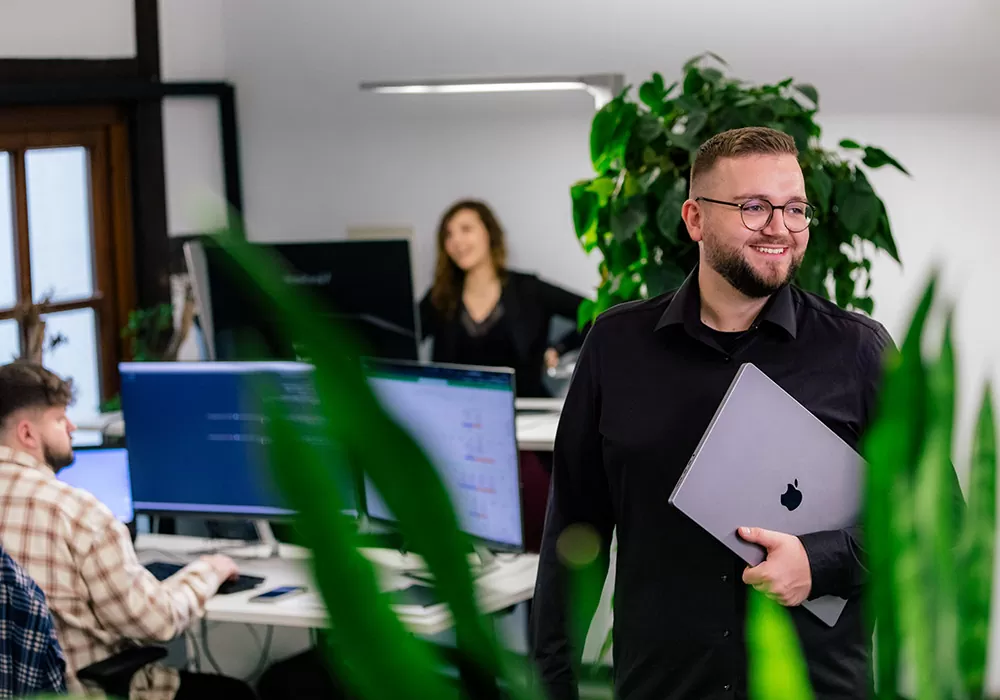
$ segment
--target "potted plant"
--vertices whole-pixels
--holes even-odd
[[[590,139],[591,158],[596,176],[571,185],[575,232],[586,253],[600,252],[600,281],[596,301],[587,300],[578,312],[581,325],[616,303],[654,296],[678,286],[698,261],[697,246],[689,238],[680,215],[687,193],[691,166],[699,144],[718,132],[745,126],[768,126],[791,134],[798,145],[808,198],[817,210],[810,232],[810,245],[795,282],[803,288],[834,300],[839,306],[871,313],[874,305],[869,290],[871,261],[877,249],[900,261],[886,208],[869,181],[865,169],[889,166],[908,174],[897,160],[880,148],[842,139],[839,152],[820,147],[819,94],[815,87],[788,78],[776,84],[753,85],[726,75],[720,68],[706,64],[711,58],[724,68],[725,61],[711,53],[688,60],[678,81],[668,85],[658,72],[642,85],[634,102],[629,86],[594,115]]]

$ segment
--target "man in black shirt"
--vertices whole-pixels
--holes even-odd
[[[866,575],[859,529],[819,532],[800,537],[753,529],[742,536],[767,548],[767,561],[750,570],[729,550],[666,502],[741,363],[754,363],[855,449],[873,415],[884,350],[892,341],[881,324],[789,285],[805,254],[812,215],[793,138],[770,129],[748,128],[719,134],[700,147],[692,170],[691,193],[682,211],[689,233],[700,249],[699,265],[679,289],[655,299],[619,305],[600,316],[584,345],[564,407],[555,444],[552,488],[534,599],[533,653],[551,699],[577,698],[575,666],[581,651],[568,643],[565,574],[556,549],[561,534],[571,524],[590,527],[601,537],[604,564],[614,528],[618,539],[614,615],[615,693],[624,700],[746,697],[745,610],[749,585],[768,592],[791,611],[818,698],[862,698],[870,695],[870,634],[859,595]],[[799,604],[830,593],[849,600],[836,626],[828,627]]]

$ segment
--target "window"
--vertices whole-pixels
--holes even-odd
[[[26,328],[18,323],[18,309],[34,303],[45,325],[43,364],[62,376],[74,378],[78,399],[71,413],[77,419],[95,416],[101,402],[117,394],[117,365],[122,353],[120,330],[135,302],[126,122],[114,108],[38,109],[7,110],[0,117],[0,363],[9,361],[27,347]]]

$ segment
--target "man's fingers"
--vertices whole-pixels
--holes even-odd
[[[780,543],[782,538],[781,533],[754,527],[741,527],[738,534],[745,540],[749,542],[758,544],[769,550]]]
[[[744,570],[743,577],[743,582],[748,585],[752,585],[756,587],[759,584],[764,584],[767,580],[767,567],[765,566],[766,562],[754,567],[748,567]]]

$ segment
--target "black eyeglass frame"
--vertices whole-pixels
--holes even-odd
[[[783,221],[790,232],[795,233],[803,231],[809,227],[813,220],[815,211],[815,207],[807,202],[800,200],[796,200],[779,206],[772,203],[769,200],[761,198],[756,198],[748,200],[742,204],[728,201],[720,200],[704,197],[696,197],[695,201],[703,201],[733,207],[739,209],[744,226],[753,231],[759,231],[764,229],[771,223],[773,216],[775,210],[781,210]],[[767,220],[758,228],[751,227],[746,222],[744,214],[744,207],[751,202],[763,202],[769,205],[771,209]],[[809,209],[806,226],[796,229],[789,227],[785,218],[785,208],[792,204],[803,204]]]

